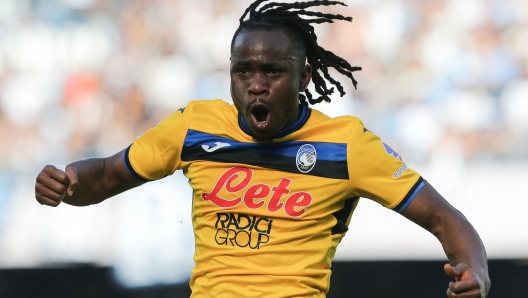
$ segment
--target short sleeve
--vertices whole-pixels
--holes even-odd
[[[398,212],[402,212],[410,203],[418,192],[425,185],[422,177],[416,172],[408,167],[403,161],[401,156],[387,144],[383,143],[381,139],[375,134],[365,128],[362,122],[358,120],[357,124],[354,128],[350,137],[347,151],[349,174],[351,180],[353,193],[358,196],[371,199],[386,207]]]
[[[125,151],[123,158],[128,171],[139,180],[146,181],[156,180],[172,174],[181,167],[181,153],[188,126],[190,116],[192,107],[192,102],[186,108],[180,109],[137,138]]]

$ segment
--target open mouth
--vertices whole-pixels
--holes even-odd
[[[258,105],[260,106],[256,106],[250,110],[255,119],[258,123],[266,121],[269,113],[269,109],[266,106],[262,105]]]

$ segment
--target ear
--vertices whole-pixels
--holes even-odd
[[[309,64],[305,64],[301,72],[299,88],[299,92],[304,92],[307,88],[311,80],[312,74],[312,66]]]

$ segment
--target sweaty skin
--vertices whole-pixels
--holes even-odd
[[[281,129],[295,122],[299,116],[299,92],[305,91],[310,81],[312,69],[310,65],[304,63],[306,59],[300,51],[295,51],[290,38],[284,33],[280,31],[248,31],[244,30],[238,34],[234,42],[232,50],[230,71],[231,77],[231,93],[235,106],[248,125],[256,140],[264,141],[272,139]]]

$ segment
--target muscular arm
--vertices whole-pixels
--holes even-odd
[[[108,198],[132,188],[136,187],[144,183],[138,180],[131,175],[126,168],[122,159],[123,151],[106,158],[93,158],[74,162],[67,166],[66,173],[57,169],[53,166],[47,166],[39,173],[35,187],[36,199],[42,204],[53,206],[59,205],[61,201],[71,205],[80,206],[85,206],[99,203]]]
[[[438,238],[441,243],[443,248],[453,267],[447,264],[444,268],[447,274],[456,278],[456,282],[451,283],[447,292],[449,297],[485,297],[489,291],[490,283],[487,266],[487,258],[484,246],[476,231],[465,217],[445,200],[432,186],[426,183],[409,206],[402,213],[402,215],[429,231]]]

